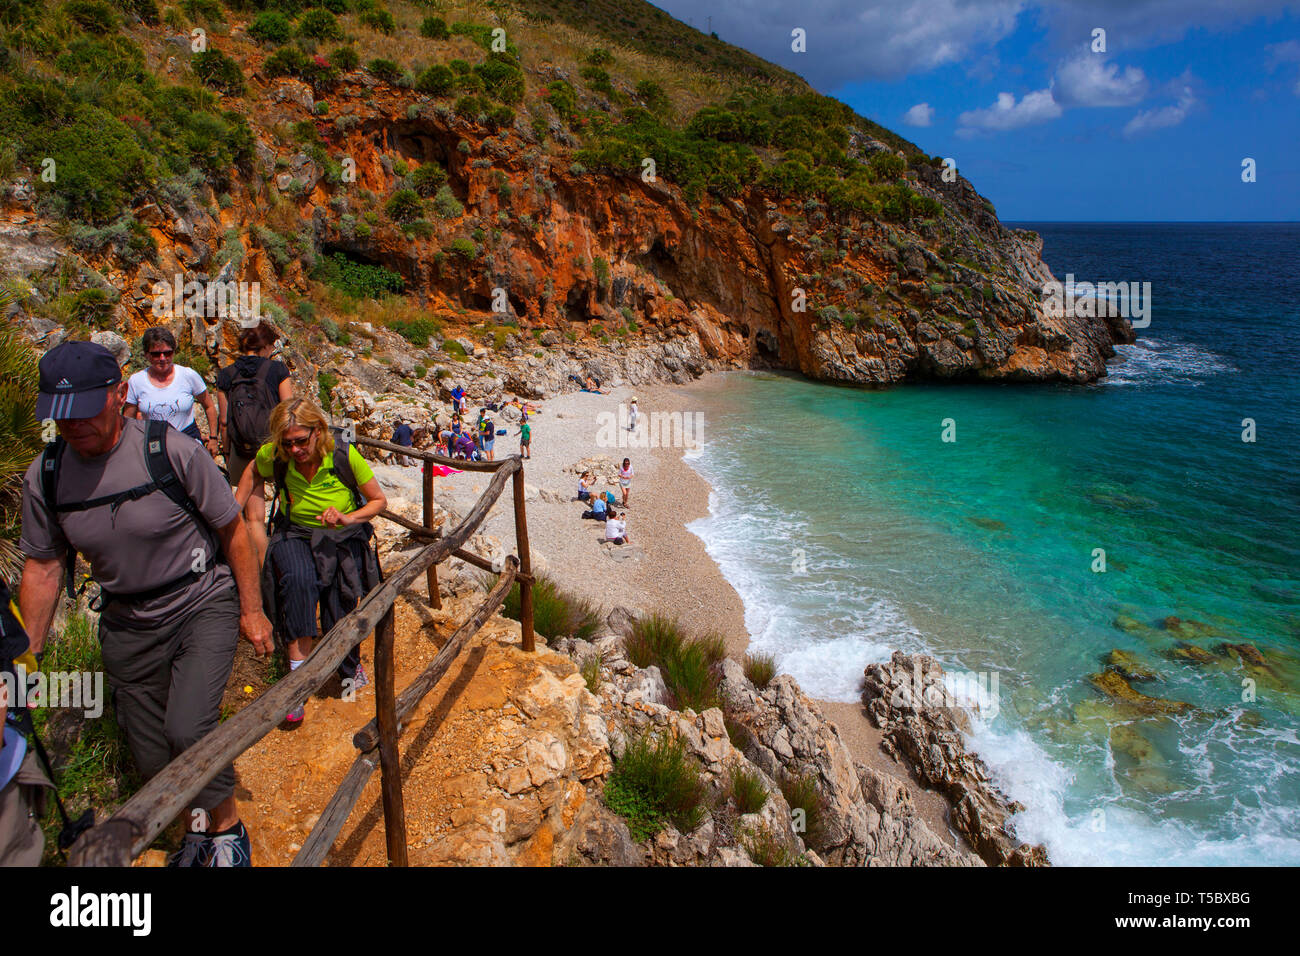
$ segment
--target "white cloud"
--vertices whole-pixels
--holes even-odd
[[[909,109],[902,117],[902,122],[907,125],[918,127],[930,127],[934,114],[934,109],[928,103],[919,103]]]
[[[1102,55],[1087,52],[1060,65],[1051,87],[1054,99],[1063,106],[1109,107],[1135,105],[1147,95],[1149,85],[1146,76],[1140,68],[1129,66],[1121,71],[1117,63],[1107,63]]]
[[[996,103],[989,108],[964,112],[959,117],[959,133],[967,135],[979,130],[1009,130],[1044,122],[1057,118],[1062,114],[1062,108],[1054,101],[1051,89],[1045,89],[1026,94],[1018,103],[1013,93],[999,92]]]
[[[1127,123],[1124,129],[1124,136],[1135,137],[1157,129],[1172,127],[1181,124],[1198,102],[1190,85],[1184,85],[1180,93],[1177,104],[1140,112]]]

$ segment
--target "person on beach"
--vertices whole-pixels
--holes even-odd
[[[456,457],[462,458],[468,461],[474,461],[478,460],[479,452],[475,441],[466,430],[460,434],[456,442]]]
[[[594,475],[589,470],[581,474],[577,497],[581,501],[587,501],[592,495],[591,489],[595,483]]]
[[[452,402],[453,400],[454,417],[459,418],[464,415],[465,397],[465,390],[458,384],[451,392]]]
[[[622,507],[627,508],[631,480],[634,474],[632,467],[630,463],[630,459],[625,458],[618,473],[618,477],[622,495]]]
[[[605,522],[608,516],[607,505],[605,498],[598,494],[591,497],[591,509],[583,513],[582,517],[585,519],[592,519]]]
[[[495,424],[492,419],[485,417],[485,410],[481,410],[479,424],[479,445],[484,459],[490,461],[494,460]]]
[[[615,513],[611,512],[610,516],[605,523],[605,541],[618,545],[622,545],[630,541],[626,531],[626,517],[624,512]]]
[[[525,460],[531,459],[531,427],[527,419],[527,415],[524,415],[520,428],[520,452]]]
[[[241,329],[237,340],[241,354],[232,364],[218,371],[216,384],[220,418],[219,445],[225,457],[228,482],[235,489],[269,433],[269,415],[276,405],[293,397],[293,386],[288,368],[281,362],[271,358],[278,340],[275,328],[263,320],[256,326]],[[255,502],[245,510],[244,517],[249,534],[258,553],[259,563],[265,560],[267,541],[264,512],[254,514]]]
[[[191,368],[174,364],[176,341],[169,329],[158,326],[147,329],[142,338],[142,346],[149,363],[147,368],[131,375],[122,414],[129,419],[166,421],[179,431],[202,443],[213,458],[217,457],[219,428],[217,409],[202,377]],[[194,403],[202,405],[208,420],[208,439],[203,438],[193,412]]]
[[[639,414],[637,404],[637,398],[633,397],[630,402],[628,431],[635,431],[637,425]]]
[[[410,426],[400,419],[395,420],[391,443],[407,447],[412,447],[414,443],[414,434]],[[407,456],[394,453],[394,462],[399,465],[406,466],[412,464],[412,459]]]
[[[74,574],[77,552],[85,557],[100,588],[98,641],[117,716],[138,770],[148,780],[218,726],[222,699],[241,634],[261,657],[273,650],[271,625],[263,611],[256,553],[246,531],[241,506],[212,458],[194,442],[174,434],[161,419],[139,420],[121,415],[128,391],[115,357],[102,345],[74,340],[54,347],[40,359],[36,420],[54,419],[60,436],[28,468],[23,485],[20,549],[25,556],[18,607],[38,661],[60,597],[61,578],[75,603]],[[168,866],[250,866],[250,839],[237,811],[234,768],[225,766],[197,793],[185,822],[188,833]]]
[[[277,510],[266,562],[267,591],[273,594],[291,671],[304,664],[318,635],[326,635],[379,581],[378,563],[369,544],[374,535],[369,521],[388,505],[371,467],[355,447],[343,440],[341,430],[331,429],[321,409],[302,398],[278,404],[270,419],[270,440],[260,448],[236,495],[241,502],[264,497],[266,482],[273,482]],[[358,646],[351,650],[338,667],[338,676],[355,690],[369,684]],[[296,725],[304,719],[304,704],[286,714],[285,721]]]

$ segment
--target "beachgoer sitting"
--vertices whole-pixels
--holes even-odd
[[[474,461],[479,460],[478,455],[478,448],[473,438],[472,438],[467,431],[461,433],[456,441],[456,452],[455,457],[459,457],[469,461]]]
[[[578,500],[585,501],[591,497],[591,489],[595,483],[594,475],[589,471],[583,473],[580,479],[578,493]]]
[[[603,496],[598,494],[591,497],[591,509],[583,513],[582,517],[594,519],[604,522],[607,518],[608,511],[606,502]]]
[[[625,513],[616,513],[611,511],[610,516],[605,523],[605,541],[620,545],[629,542],[626,530]]]

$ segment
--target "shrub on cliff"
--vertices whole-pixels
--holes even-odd
[[[435,318],[418,317],[410,320],[394,320],[388,323],[388,327],[408,341],[422,349],[427,348],[430,337],[441,332],[443,324]],[[422,378],[424,373],[420,373],[415,377]]]
[[[436,64],[421,72],[416,81],[416,89],[420,92],[436,96],[446,96],[453,90],[455,82],[455,75],[449,67],[440,64]]]
[[[313,278],[356,298],[381,298],[387,294],[400,294],[404,289],[404,281],[401,275],[384,267],[355,261],[340,253],[320,257],[312,274]]]
[[[306,54],[296,47],[292,46],[284,46],[272,53],[263,63],[263,71],[268,77],[297,76],[302,72],[309,60]]]
[[[393,16],[387,9],[375,9],[362,12],[359,16],[360,22],[374,30],[389,35],[394,33],[397,25]]]
[[[393,221],[400,223],[409,223],[419,218],[423,211],[423,202],[413,189],[399,189],[392,194],[388,200],[385,208],[388,215]]]
[[[298,32],[300,36],[318,40],[343,40],[344,32],[335,15],[327,10],[314,7],[303,14],[298,27]]]
[[[421,36],[432,39],[441,40],[448,39],[451,35],[443,18],[430,16],[424,18],[421,23],[420,30]]]
[[[447,180],[447,172],[441,165],[431,159],[419,167],[410,175],[413,188],[422,196],[428,197],[437,193]]]
[[[890,152],[881,150],[873,154],[867,162],[867,166],[875,180],[879,182],[893,182],[903,175],[906,168],[906,161]]]
[[[639,616],[632,624],[631,634],[625,638],[625,648],[629,660],[638,667],[657,666],[660,671],[670,698],[671,705],[678,709],[690,708],[699,712],[719,704],[718,687],[720,680],[717,665],[720,659],[715,641],[708,639],[690,639],[676,620],[660,613]]]
[[[367,63],[367,70],[378,79],[391,85],[396,85],[403,75],[403,68],[393,60],[385,58],[374,58]]]
[[[456,199],[449,186],[444,184],[438,188],[434,200],[434,208],[442,218],[457,218],[464,213],[464,206]]]
[[[624,752],[615,762],[606,784],[604,798],[606,805],[625,819],[633,837],[641,842],[652,837],[668,823],[684,834],[700,826],[705,808],[706,787],[682,740],[665,735],[657,739],[646,734],[629,739]]]
[[[101,0],[72,0],[63,7],[67,16],[88,33],[103,35],[115,32],[119,26],[118,18],[110,6]]]
[[[248,35],[260,43],[281,45],[287,43],[292,35],[292,26],[290,21],[284,14],[277,10],[266,10],[259,14],[252,20],[247,29]]]
[[[205,85],[228,95],[243,95],[245,88],[242,69],[237,61],[215,49],[208,49],[194,55],[191,62],[193,71]]]
[[[477,245],[471,240],[466,238],[457,238],[452,241],[448,248],[451,254],[458,257],[466,260],[470,260],[476,257],[478,253]]]
[[[748,770],[744,764],[737,764],[732,768],[730,776],[730,792],[740,814],[756,813],[762,810],[768,800],[768,792],[761,779],[756,773]]]
[[[116,6],[127,14],[133,14],[139,17],[142,22],[149,25],[158,25],[161,21],[161,15],[156,0],[116,0]]]
[[[807,845],[815,849],[821,846],[825,832],[826,802],[819,790],[816,774],[794,775],[783,771],[779,783],[782,793],[793,812],[802,815],[804,827],[801,835]]]
[[[358,67],[360,60],[358,52],[352,47],[345,46],[336,48],[328,54],[327,61],[341,72],[350,72]]]
[[[743,666],[745,677],[760,690],[767,687],[775,675],[776,671],[775,659],[771,655],[759,654],[746,654]]]

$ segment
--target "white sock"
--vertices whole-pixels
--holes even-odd
[[[289,663],[291,671],[294,671],[303,664],[305,663],[305,659],[301,660],[296,660],[290,659]]]

